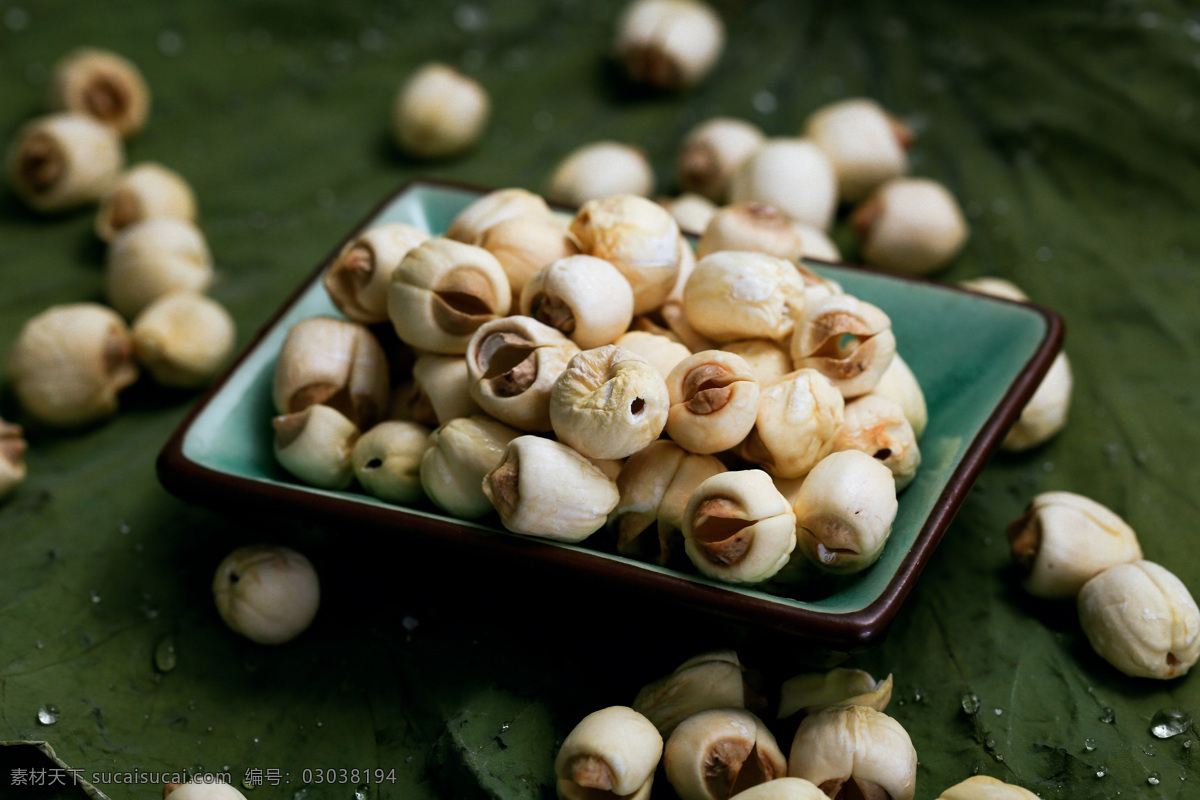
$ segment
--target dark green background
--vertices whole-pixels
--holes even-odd
[[[1170,2],[862,3],[719,2],[731,40],[714,77],[682,98],[634,92],[604,62],[617,5],[598,2],[246,3],[0,2],[0,134],[42,111],[50,65],[68,49],[86,43],[115,49],[141,65],[155,96],[150,126],[129,146],[130,161],[161,160],[194,184],[220,275],[212,293],[233,311],[244,343],[336,243],[386,194],[416,175],[540,189],[556,161],[576,145],[609,137],[645,147],[667,192],[675,150],[690,126],[717,113],[745,117],[774,135],[793,135],[813,108],[844,96],[870,94],[918,128],[912,170],[948,183],[973,225],[969,245],[942,279],[1003,275],[1064,315],[1077,384],[1069,427],[1053,444],[1019,457],[999,457],[986,469],[883,646],[850,662],[896,679],[892,713],[909,729],[921,759],[917,798],[930,798],[976,770],[1022,784],[1048,798],[1189,797],[1200,791],[1195,731],[1161,742],[1147,732],[1154,711],[1173,705],[1200,712],[1197,677],[1162,683],[1124,678],[1091,653],[1070,608],[1030,601],[1013,584],[1002,530],[1036,492],[1058,488],[1089,494],[1123,515],[1140,534],[1145,552],[1200,590],[1198,542],[1200,335],[1200,7]],[[67,765],[87,770],[282,769],[292,783],[248,792],[250,798],[293,798],[305,768],[394,769],[396,781],[369,788],[370,797],[548,797],[556,742],[588,711],[631,700],[637,688],[703,648],[736,642],[751,665],[785,678],[806,657],[781,640],[743,637],[699,617],[605,594],[570,592],[527,575],[472,565],[470,553],[428,553],[409,546],[401,529],[388,541],[343,529],[330,536],[237,508],[222,516],[172,499],[155,480],[153,458],[196,396],[161,392],[145,382],[128,391],[117,419],[80,434],[32,431],[28,482],[0,510],[0,739],[47,739]],[[0,351],[6,351],[24,320],[53,303],[99,299],[103,250],[90,234],[90,213],[38,218],[0,191]],[[301,544],[323,575],[324,608],[302,638],[280,648],[257,647],[224,629],[208,590],[214,566],[236,544],[266,539]],[[495,104],[490,129],[477,151],[452,163],[416,164],[398,155],[387,136],[391,100],[403,76],[429,58],[453,62],[481,78]],[[41,796],[8,787],[10,765],[34,758],[26,748],[4,761],[0,797]],[[310,786],[308,799],[353,798],[355,785]],[[102,785],[110,798],[157,797],[157,788]],[[157,670],[155,649],[174,643],[178,665]],[[35,723],[41,703],[62,709],[55,726]],[[963,696],[979,695],[978,713],[963,711]]]

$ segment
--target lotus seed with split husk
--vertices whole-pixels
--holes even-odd
[[[666,777],[681,800],[725,800],[746,789],[786,775],[787,762],[773,735],[764,723],[751,712],[737,707],[702,711],[686,719],[675,728],[665,743],[662,760]]]
[[[620,798],[624,800],[648,800],[655,771],[662,755],[663,743],[661,736],[646,717],[625,706],[613,706],[591,713],[578,723],[563,741],[555,760],[558,796],[564,800],[590,800],[607,797]]]
[[[123,138],[129,138],[143,128],[148,117],[151,101],[149,89],[141,72],[131,61],[113,52],[96,48],[86,47],[72,51],[56,63],[52,71],[50,85],[50,104],[53,108],[86,114],[113,130]]]
[[[121,231],[143,220],[162,217],[178,219],[194,223],[197,216],[197,205],[193,190],[184,178],[176,172],[160,164],[147,162],[136,165],[120,175],[112,189],[101,198],[94,226],[97,235],[102,241],[109,242]]]
[[[430,238],[429,234],[413,226],[401,223],[385,223],[374,226],[363,232],[347,245],[330,266],[323,279],[326,290],[337,307],[352,321],[368,324],[388,321],[387,294],[392,274],[410,251]]]
[[[86,115],[72,112],[60,112],[33,119],[19,130],[8,152],[7,165],[10,185],[30,209],[44,214],[65,211],[99,201],[116,183],[124,162],[123,146],[115,131]]]

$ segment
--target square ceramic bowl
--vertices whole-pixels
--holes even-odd
[[[346,242],[342,243],[277,313],[184,420],[160,454],[158,469],[162,484],[180,497],[216,507],[254,508],[276,515],[301,518],[336,529],[392,531],[399,529],[482,560],[500,558],[549,569],[568,582],[581,578],[600,579],[600,591],[644,593],[656,599],[785,634],[831,651],[851,654],[878,642],[929,559],[983,465],[1046,372],[1062,340],[1062,323],[1055,314],[1039,307],[994,299],[938,284],[841,265],[813,262],[816,271],[841,283],[845,290],[880,307],[890,315],[900,351],[923,387],[929,411],[928,426],[920,442],[923,460],[917,477],[901,495],[893,531],[879,561],[863,573],[825,585],[825,594],[810,596],[732,586],[595,549],[520,536],[502,531],[495,516],[490,525],[465,522],[439,514],[432,505],[408,508],[391,505],[354,491],[328,491],[299,484],[274,463],[271,386],[277,354],[290,327],[304,317],[339,314],[324,290],[320,276]],[[439,234],[461,209],[484,193],[482,189],[415,181],[384,202],[346,241],[363,229],[382,222],[405,222]]]

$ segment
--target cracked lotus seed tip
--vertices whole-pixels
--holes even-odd
[[[499,261],[484,248],[441,237],[433,237],[409,251],[392,274],[388,289],[387,310],[398,338],[406,344],[418,349],[444,354],[464,354],[473,334],[484,323],[508,315],[512,301],[512,291],[507,277]]]
[[[421,67],[404,83],[396,97],[393,109],[393,133],[400,148],[408,155],[423,159],[435,159],[457,155],[471,148],[481,137],[490,116],[490,99],[482,85],[446,64],[430,63]]]
[[[666,741],[662,758],[665,775],[681,800],[724,800],[746,789],[786,775],[786,760],[771,732],[759,718],[744,709],[725,708],[702,711],[688,718],[677,726]]]
[[[194,193],[187,181],[175,171],[156,163],[147,162],[136,165],[120,175],[112,189],[101,198],[94,226],[96,234],[102,241],[109,242],[122,230],[146,219],[165,217],[194,222],[197,216],[197,207]]]
[[[1021,517],[1010,524],[1007,531],[1012,557],[1021,575],[1024,588],[1032,595],[1045,598],[1067,598],[1075,596],[1088,580],[1112,566],[1141,560],[1143,555],[1136,533],[1122,518],[1103,505],[1085,496],[1063,491],[1041,493],[1034,497]]]
[[[71,52],[58,61],[53,68],[50,83],[50,105],[54,108],[88,115],[126,139],[140,131],[148,118],[150,107],[150,93],[143,75],[133,62],[111,51],[84,47]]]
[[[301,320],[291,327],[280,350],[273,379],[272,394],[276,412],[284,415],[300,412],[314,404],[326,405],[338,410],[361,429],[368,429],[390,405],[389,374],[386,355],[372,332],[363,325],[332,317],[318,316]]]
[[[8,176],[13,189],[29,208],[40,213],[64,211],[98,201],[116,182],[124,161],[124,151],[120,140],[112,130],[86,115],[72,112],[60,112],[33,119],[20,129],[8,153]]]
[[[570,798],[602,797],[609,793],[614,797],[648,799],[650,786],[663,751],[663,739],[650,721],[641,714],[626,706],[612,706],[591,713],[578,723],[563,741],[555,760],[559,797]]]
[[[401,223],[387,223],[371,227],[346,246],[326,272],[323,280],[325,288],[335,304],[351,321],[370,324],[388,321],[387,290],[392,274],[410,250],[428,240],[430,235],[413,226]]]
[[[752,469],[719,473],[705,480],[696,488],[686,507],[683,530],[686,554],[699,571],[709,577],[732,583],[749,584],[760,583],[772,577],[786,565],[796,544],[796,514],[765,471]]]
[[[318,576],[310,561],[298,551],[282,546],[256,545],[237,549],[224,559],[218,567],[214,578],[213,589],[218,612],[231,629],[260,644],[283,644],[306,630],[317,613],[320,597]]]

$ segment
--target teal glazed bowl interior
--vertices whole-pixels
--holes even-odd
[[[266,326],[180,425],[159,456],[158,473],[166,488],[185,499],[221,508],[239,503],[332,526],[423,533],[462,552],[476,550],[482,560],[497,554],[550,567],[563,578],[595,577],[614,592],[645,591],[658,598],[761,628],[783,632],[830,650],[848,653],[868,648],[880,640],[986,460],[1043,377],[1062,341],[1062,321],[1047,309],[982,296],[951,287],[843,265],[809,262],[816,271],[839,282],[846,291],[880,307],[891,317],[898,349],[922,385],[928,408],[928,424],[920,443],[922,462],[916,478],[900,496],[898,516],[880,560],[861,574],[829,583],[827,595],[801,598],[785,590],[733,586],[587,547],[533,539],[504,532],[493,515],[490,525],[460,521],[437,513],[432,505],[408,508],[391,505],[355,491],[328,491],[299,484],[276,464],[273,453],[271,389],[276,358],[289,328],[300,319],[316,315],[340,316],[319,279],[344,241]],[[486,192],[482,189],[415,181],[387,199],[345,242],[367,227],[384,222],[403,222],[440,234],[461,209]]]

